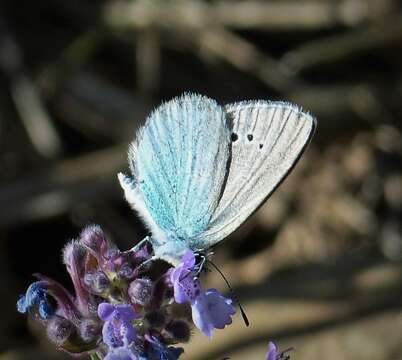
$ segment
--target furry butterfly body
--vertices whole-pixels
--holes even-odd
[[[139,131],[129,150],[129,161],[132,177],[119,173],[120,183],[131,206],[137,211],[151,231],[151,236],[147,239],[152,243],[156,257],[176,265],[187,249],[201,253],[226,237],[242,224],[272,193],[294,166],[309,142],[315,130],[316,120],[296,106],[285,102],[250,101],[221,106],[211,99],[196,94],[186,94],[161,105],[148,118],[145,124]]]

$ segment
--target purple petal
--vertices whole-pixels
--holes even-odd
[[[114,348],[119,347],[124,345],[124,344],[121,338],[119,329],[116,327],[114,325],[111,321],[106,321],[104,324],[102,331],[103,340],[110,348]]]
[[[231,324],[232,322],[231,316],[235,315],[236,310],[231,299],[223,297],[216,289],[209,289],[205,294],[206,300],[206,304],[211,317],[215,328],[222,329],[227,325]]]
[[[171,277],[172,283],[173,283],[180,280],[180,279],[184,277],[190,272],[194,270],[195,262],[195,257],[193,252],[189,250],[185,254],[182,258],[182,261],[176,266],[172,272]]]
[[[286,354],[294,349],[293,347],[287,348],[287,349],[283,351],[279,351],[278,347],[274,342],[270,341],[268,345],[268,350],[266,356],[266,360],[279,360],[284,359],[282,360],[289,359],[290,359],[290,356]]]
[[[125,304],[117,304],[119,305],[114,305],[114,313],[113,315],[115,320],[120,320],[126,322],[128,322],[138,318],[139,316],[134,310],[131,305]]]
[[[17,303],[17,310],[21,313],[25,313],[29,311],[29,309],[34,308],[39,312],[41,319],[46,320],[50,318],[53,314],[55,310],[53,308],[48,299],[47,292],[48,292],[47,283],[44,281],[38,281],[31,284],[26,291],[25,295],[21,295]]]
[[[268,345],[268,351],[266,355],[266,360],[277,360],[278,356],[278,349],[277,345],[273,342],[270,341]]]
[[[58,314],[68,319],[74,323],[76,323],[80,316],[79,312],[70,293],[58,282],[52,279],[40,274],[34,274],[40,281],[42,283],[46,286],[47,292],[49,296],[53,297],[57,304],[58,308]]]
[[[187,275],[181,280],[174,283],[174,293],[175,301],[178,303],[191,302],[192,304],[201,293],[201,286],[199,280],[193,278],[193,274]]]
[[[105,321],[102,332],[104,342],[110,347],[118,347],[123,345],[127,345],[135,340],[136,334],[135,328],[131,323],[132,320],[138,318],[138,316],[133,309],[131,305],[123,304],[112,305],[108,303],[101,303],[98,308],[98,314],[101,319]]]
[[[26,313],[30,307],[34,306],[39,304],[40,300],[45,299],[46,297],[46,292],[47,288],[43,282],[38,281],[31,284],[26,291],[25,295],[21,295],[19,299],[17,304],[17,308],[20,313]]]
[[[194,275],[195,257],[193,251],[187,251],[183,257],[181,263],[175,268],[171,271],[170,278],[172,285],[173,283],[175,301],[178,303],[190,302],[194,302],[196,298],[200,295],[201,291],[201,287],[199,281],[196,279],[194,279]]]
[[[190,250],[188,250],[183,256],[181,260],[181,262],[184,266],[184,267],[193,269],[195,265],[195,257],[194,253]]]
[[[170,270],[170,280],[172,284],[174,284],[180,279],[182,272],[182,266],[179,265],[178,267],[171,269]]]
[[[192,318],[195,325],[200,331],[210,338],[212,338],[213,326],[212,322],[209,316],[209,314],[205,305],[205,297],[201,295],[197,300],[192,306]]]
[[[131,350],[125,347],[119,347],[114,349],[113,349],[108,353],[104,359],[105,360],[137,360],[138,358]]]
[[[222,329],[227,325],[231,324],[232,322],[231,316],[235,314],[235,309],[232,304],[232,300],[224,297],[215,289],[210,289],[203,295],[198,297],[192,306],[192,315],[194,323],[198,329],[199,329],[207,336],[211,338],[212,334],[214,328]]]
[[[136,332],[134,326],[130,323],[122,323],[120,326],[120,333],[122,338],[125,345],[127,345],[131,343],[135,340],[136,336]]]
[[[105,321],[108,320],[112,320],[112,316],[115,310],[115,306],[105,302],[98,305],[98,314],[99,318]]]
[[[184,352],[183,348],[177,348],[170,346],[167,347],[163,344],[154,336],[150,336],[146,335],[145,338],[147,339],[151,346],[149,350],[146,358],[154,360],[177,360]]]

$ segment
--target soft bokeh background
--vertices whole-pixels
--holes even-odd
[[[68,283],[60,258],[61,247],[88,223],[99,223],[122,248],[128,248],[147,232],[125,202],[115,174],[127,168],[125,151],[137,128],[156,104],[186,91],[200,92],[224,103],[246,99],[276,99],[294,101],[315,114],[319,121],[318,131],[302,161],[264,207],[238,231],[216,248],[215,261],[232,283],[250,318],[251,326],[246,328],[238,315],[232,327],[218,332],[211,343],[196,331],[184,359],[263,359],[269,339],[276,339],[282,348],[293,346],[292,360],[402,359],[402,223],[402,10],[398,0],[377,0],[173,1],[50,0],[28,1],[1,0],[0,7],[0,307],[0,360],[68,359],[47,343],[42,331],[15,312],[15,300],[32,279],[31,274],[38,271]],[[205,281],[224,290],[224,281],[212,271]]]

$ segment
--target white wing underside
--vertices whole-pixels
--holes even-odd
[[[258,209],[280,184],[296,163],[311,138],[316,125],[313,117],[292,104],[277,102],[256,101],[239,103],[225,106],[224,110],[232,124],[232,138],[237,140],[232,142],[231,151],[231,159],[223,194],[214,213],[208,230],[203,234],[205,245],[211,246],[226,237],[244,223],[251,214]]]
[[[185,95],[161,106],[150,116],[130,150],[129,159],[134,180],[119,174],[119,179],[129,202],[139,213],[152,232],[154,249],[157,256],[176,264],[185,249],[204,250],[226,237],[243,223],[272,193],[294,166],[311,138],[315,128],[315,119],[297,107],[288,103],[259,101],[243,102],[221,107],[212,100],[198,95]]]

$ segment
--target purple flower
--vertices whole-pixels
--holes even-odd
[[[80,318],[82,318],[82,315],[77,307],[74,297],[58,282],[45,276],[41,274],[34,274],[40,281],[42,289],[46,289],[46,294],[54,299],[57,305],[57,314],[64,317],[74,323],[78,323]]]
[[[107,303],[101,303],[98,308],[98,316],[105,322],[102,329],[103,341],[111,348],[116,348],[128,345],[135,340],[136,334],[132,321],[139,317],[133,309],[131,305],[123,304],[114,305]]]
[[[195,257],[193,251],[187,251],[184,255],[180,264],[176,267],[175,267],[171,273],[171,281],[173,285],[174,289],[174,295],[176,303],[183,303],[188,302],[193,303],[196,299],[201,293],[201,289],[200,282],[194,278],[195,276]]]
[[[286,355],[286,353],[292,350],[292,348],[290,348],[284,351],[280,352],[279,351],[277,346],[274,342],[270,341],[268,345],[268,350],[266,356],[266,360],[286,360],[290,359],[290,355]]]
[[[187,251],[183,257],[181,262],[171,273],[170,279],[173,285],[175,302],[179,303],[190,302],[192,309],[192,317],[195,325],[199,329],[206,335],[211,338],[212,334],[214,328],[222,329],[227,325],[231,324],[232,320],[231,318],[235,313],[235,308],[231,299],[226,298],[215,289],[210,289],[203,293],[201,285],[196,275],[195,266],[195,257],[193,252]]]
[[[150,344],[150,348],[145,358],[149,360],[177,360],[181,356],[184,351],[182,348],[177,348],[169,346],[169,347],[164,346],[155,336],[146,336],[146,338]]]
[[[232,317],[236,311],[231,299],[226,298],[215,289],[208,289],[205,293],[197,297],[192,307],[192,317],[195,325],[206,335],[211,338],[212,334],[214,328],[221,329],[232,323],[231,315]]]
[[[147,352],[150,348],[148,341],[143,336],[155,327],[159,332],[166,324],[165,315],[159,327],[149,321],[149,315],[160,312],[163,316],[166,312],[165,307],[170,305],[169,296],[164,297],[164,289],[171,286],[165,283],[166,274],[159,283],[166,285],[157,287],[159,296],[158,301],[154,301],[154,282],[150,279],[139,275],[150,268],[142,265],[152,256],[152,247],[147,243],[122,253],[113,243],[109,242],[99,226],[89,226],[81,234],[78,240],[73,240],[64,248],[63,259],[73,283],[74,293],[70,294],[60,283],[38,273],[39,281],[34,282],[18,300],[17,308],[20,313],[32,313],[45,327],[49,338],[61,349],[73,355],[85,355],[91,352],[108,350],[106,360],[141,360],[140,354],[144,353],[145,359],[149,359]],[[133,309],[141,309],[142,321],[133,322],[141,316]],[[161,335],[161,344],[165,345],[168,341]],[[132,303],[121,303],[123,298]]]
[[[105,360],[136,360],[140,359],[138,357],[130,348],[126,347],[119,347],[117,348],[111,349],[104,359]]]
[[[95,327],[99,320],[95,318],[87,318],[82,314],[78,308],[76,300],[62,285],[55,281],[40,274],[34,275],[39,278],[39,281],[33,283],[27,290],[25,294],[21,296],[17,304],[18,311],[24,313],[33,310],[37,311],[42,324],[46,327],[48,338],[60,348],[71,354],[83,354],[95,348],[98,342],[99,337],[99,333],[94,332],[93,337],[85,339],[79,336],[78,330],[85,321],[92,321]]]
[[[32,308],[37,308],[39,313],[40,317],[45,320],[51,317],[54,311],[48,300],[47,295],[47,287],[45,281],[38,281],[31,284],[26,291],[25,295],[21,295],[17,303],[17,309],[20,313],[24,313],[28,312]]]

